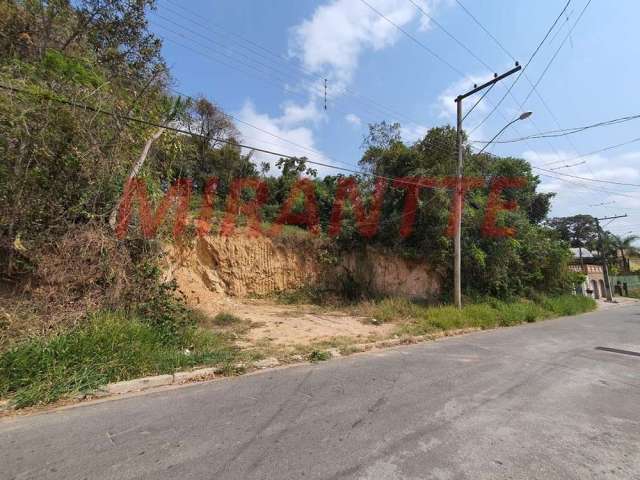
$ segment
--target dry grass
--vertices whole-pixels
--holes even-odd
[[[28,254],[33,270],[29,277],[21,278],[20,287],[0,287],[0,349],[17,339],[33,335],[46,335],[60,328],[70,328],[76,326],[89,313],[104,309],[116,309],[143,300],[149,289],[150,282],[157,281],[144,273],[144,263],[154,255],[152,243],[133,240],[120,242],[108,228],[97,224],[72,227],[63,237],[53,243],[29,246]]]

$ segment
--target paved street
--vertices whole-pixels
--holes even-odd
[[[307,365],[72,408],[56,412],[0,421],[0,478],[7,479],[321,479],[640,479],[640,356],[597,349],[601,347],[640,353],[640,306],[617,307],[581,316],[474,334],[345,358],[316,365]]]

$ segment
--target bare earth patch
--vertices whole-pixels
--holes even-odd
[[[257,300],[230,298],[222,298],[214,302],[198,304],[198,308],[208,315],[213,316],[222,311],[231,313],[251,322],[251,326],[238,343],[246,346],[262,343],[266,341],[275,346],[298,345],[309,345],[339,337],[350,337],[358,343],[382,339],[390,336],[394,328],[393,324],[375,325],[368,323],[368,317],[355,316],[339,311],[328,311],[312,305],[280,305],[264,300]]]

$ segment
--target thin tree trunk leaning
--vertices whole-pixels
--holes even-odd
[[[159,139],[166,129],[163,127],[157,130],[146,142],[142,151],[138,159],[133,166],[127,178],[125,185],[130,181],[137,176],[144,165],[145,162],[151,147],[155,141]],[[115,230],[116,226],[117,216],[121,201],[119,199],[109,217],[109,224],[112,230]]]

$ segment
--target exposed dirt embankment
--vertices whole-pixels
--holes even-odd
[[[243,336],[243,341],[255,344],[266,342],[276,345],[308,344],[337,337],[348,337],[360,342],[383,338],[390,334],[392,327],[375,325],[366,318],[344,312],[327,310],[309,305],[277,305],[267,299],[259,300],[246,298],[299,289],[305,286],[331,290],[356,285],[359,291],[415,298],[430,299],[437,297],[440,291],[440,276],[423,263],[408,260],[371,248],[338,256],[327,254],[326,244],[307,238],[272,239],[268,237],[250,237],[241,233],[231,237],[213,236],[198,239],[190,246],[168,246],[167,275],[176,281],[179,289],[189,304],[211,317],[221,312],[228,312],[251,322],[250,330]]]
[[[221,236],[211,236],[199,239],[191,246],[170,246],[168,254],[168,276],[176,280],[179,289],[191,303],[196,305],[213,298],[261,296],[308,286],[316,286],[329,289],[337,288],[346,277],[368,291],[374,293],[423,299],[432,299],[439,296],[441,277],[424,263],[409,260],[371,248],[358,252],[346,253],[329,264],[321,261],[318,249],[310,242],[297,242],[281,243],[265,236],[253,237],[240,234],[231,237]]]
[[[424,263],[409,260],[371,248],[355,253],[347,253],[330,265],[320,261],[318,250],[309,242],[299,242],[279,243],[266,236],[253,237],[241,234],[230,237],[222,236],[210,236],[196,240],[193,246],[170,246],[168,254],[168,275],[177,281],[178,287],[191,303],[198,304],[213,298],[259,296],[310,286],[329,288],[336,287],[346,275],[372,293],[427,299],[436,298],[440,291],[440,276]]]
[[[196,240],[195,245],[190,247],[170,247],[168,256],[169,276],[175,279],[181,292],[192,302],[196,304],[209,299],[212,295],[221,298],[229,296],[234,297],[244,297],[256,295],[265,295],[281,291],[296,289],[304,285],[314,284],[318,282],[321,271],[320,265],[313,253],[302,249],[282,246],[275,243],[268,237],[251,237],[243,235],[237,235],[232,237],[220,236],[210,236]]]
[[[368,291],[384,295],[404,297],[426,300],[432,300],[438,297],[440,293],[441,280],[440,275],[435,272],[425,263],[407,259],[372,248],[367,248],[366,251],[346,254],[341,260],[341,268],[346,271],[360,284],[365,286]]]

